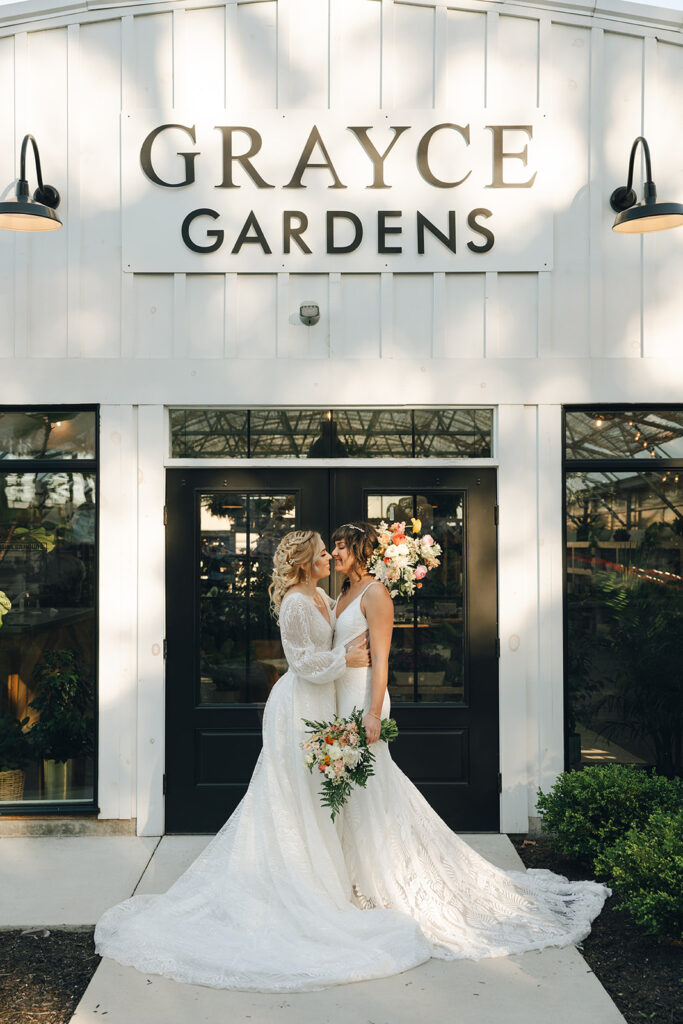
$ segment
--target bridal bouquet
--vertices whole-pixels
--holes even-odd
[[[368,563],[367,570],[386,586],[392,598],[398,596],[412,596],[416,589],[422,588],[422,581],[429,571],[440,564],[438,557],[441,553],[441,547],[430,534],[419,536],[422,527],[419,519],[411,518],[412,530],[407,535],[405,522],[387,524],[384,520],[377,527],[379,542]]]
[[[374,774],[372,765],[375,756],[368,745],[362,722],[364,712],[355,708],[347,719],[336,718],[331,722],[314,722],[304,719],[304,723],[309,727],[309,737],[300,743],[305,755],[305,762],[310,772],[318,771],[322,775],[321,804],[330,808],[332,821],[347,801],[354,785],[365,787],[368,778]],[[384,719],[381,724],[380,739],[388,742],[396,738],[398,730],[394,719]]]

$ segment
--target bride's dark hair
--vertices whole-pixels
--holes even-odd
[[[331,539],[334,544],[341,540],[354,557],[357,569],[362,572],[365,568],[378,542],[378,535],[373,523],[359,520],[353,523],[344,523],[333,532]],[[351,580],[347,576],[342,586],[342,593],[349,589]]]

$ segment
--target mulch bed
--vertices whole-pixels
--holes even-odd
[[[0,1021],[4,1024],[68,1024],[101,959],[95,952],[93,938],[94,928],[77,930],[53,930],[47,928],[28,931],[16,930],[0,931]]]
[[[591,932],[579,948],[584,958],[629,1024],[642,1024],[646,1021],[656,1024],[683,1024],[683,947],[660,942],[634,923],[628,911],[620,907],[617,897],[611,897],[593,924]],[[553,853],[546,838],[531,840],[520,838],[511,840],[527,868],[547,868],[576,881],[592,877],[586,868],[569,859]]]
[[[94,952],[93,929],[53,930],[47,929],[0,931],[0,1021],[4,1024],[68,1024],[101,958]],[[642,931],[613,897],[593,925],[592,931],[580,948],[585,959],[629,1024],[683,1024],[683,948],[659,942]],[[522,837],[512,840],[526,867],[547,868],[575,880],[588,877],[586,869],[566,858],[553,854],[546,839],[529,840]]]

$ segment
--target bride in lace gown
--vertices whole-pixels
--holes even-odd
[[[244,798],[223,827],[181,877],[162,895],[136,895],[107,910],[95,925],[95,951],[141,971],[208,986],[270,992],[314,990],[337,984],[389,976],[425,962],[431,955],[429,943],[412,917],[387,908],[365,913],[351,901],[351,888],[336,827],[320,803],[318,782],[307,770],[299,744],[306,730],[301,719],[330,720],[335,714],[334,680],[347,669],[362,672],[369,659],[365,645],[332,645],[334,606],[316,584],[330,573],[330,559],[317,532],[295,531],[284,537],[275,554],[271,600],[279,615],[282,643],[290,670],[275,684],[263,711],[263,748]]]
[[[507,872],[494,866],[449,829],[391,758],[388,743],[374,743],[375,773],[364,789],[356,788],[342,812],[342,844],[356,904],[363,908],[391,908],[412,916],[430,943],[432,957],[443,959],[494,957],[580,942],[587,934],[611,889],[593,881],[572,882],[545,869]],[[363,522],[342,526],[333,534],[335,569],[346,575],[345,587],[337,603],[334,648],[340,651],[355,638],[369,632],[372,668],[348,666],[336,681],[338,714],[346,718],[355,707],[365,710],[364,723],[369,743],[378,738],[380,719],[390,716],[390,702],[387,690],[388,659],[393,623],[393,605],[386,588],[363,569],[378,539],[372,524]]]

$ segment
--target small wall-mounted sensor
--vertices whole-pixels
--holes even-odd
[[[302,322],[307,326],[311,326],[317,324],[320,318],[320,313],[319,306],[314,303],[304,303],[300,306],[299,315]]]

